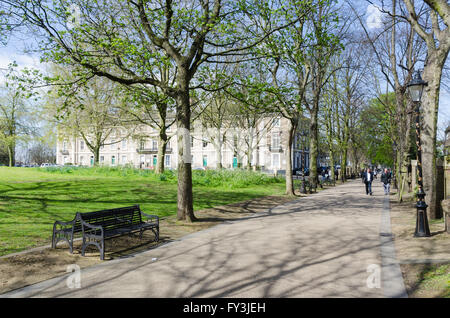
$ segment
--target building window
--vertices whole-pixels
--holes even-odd
[[[68,161],[68,158],[69,157],[65,156],[63,158],[63,162],[65,165]]]
[[[115,156],[112,156],[111,159],[111,164],[114,165],[115,165],[116,161],[115,163]]]
[[[116,150],[116,147],[115,140],[111,140],[110,150],[111,149],[112,150]]]
[[[171,160],[169,159],[171,159],[170,155],[165,155],[165,165],[166,167],[170,167],[171,165]]]
[[[140,150],[146,149],[145,148],[145,140],[140,140]]]
[[[127,162],[127,157],[128,156],[124,155],[122,157],[122,164],[126,164]]]
[[[155,150],[158,148],[158,142],[156,140],[152,140],[152,149]]]
[[[82,165],[83,165],[84,157],[82,156],[80,156],[79,160],[79,164]]]
[[[275,149],[279,149],[280,147],[280,136],[278,132],[276,132],[272,134],[272,148]]]
[[[122,150],[126,150],[127,148],[127,140],[125,139],[123,140],[122,141],[122,145],[121,146]]]
[[[278,117],[274,119],[273,122],[273,126],[276,127],[280,127],[280,118]]]
[[[104,161],[104,156],[100,156],[100,162],[103,163]]]
[[[63,143],[63,150],[66,151],[67,151],[67,141],[64,140]]]
[[[194,138],[195,137],[191,136],[191,147],[194,147]]]
[[[279,169],[280,167],[280,154],[276,153],[278,154],[272,154],[272,168],[275,169]]]
[[[85,144],[83,140],[81,140],[80,143],[80,150],[83,151],[84,150],[84,146]]]

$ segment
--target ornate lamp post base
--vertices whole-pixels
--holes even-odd
[[[416,227],[414,236],[417,237],[427,237],[431,236],[427,217],[427,212],[426,210],[428,206],[427,205],[422,199],[418,201],[416,205],[417,211],[416,223]]]

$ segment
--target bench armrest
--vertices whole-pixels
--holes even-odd
[[[81,219],[80,222],[81,220],[82,229],[83,233],[88,232],[94,232],[95,236],[98,230],[99,232],[100,230],[100,235],[103,236],[103,226],[99,225],[93,225],[88,223]],[[84,228],[86,227],[87,229]]]
[[[150,215],[145,213],[141,211],[140,213],[148,219],[147,222],[149,221],[152,222],[157,222],[155,223],[159,224],[159,216],[155,215]]]
[[[65,226],[72,225],[74,224],[76,220],[74,218],[74,220],[66,222],[60,221],[55,221],[55,223],[53,224],[58,225]]]
[[[62,221],[58,221],[58,220],[54,222],[53,231],[53,233],[63,230],[70,227],[73,227],[75,223],[77,218],[76,217],[71,221],[66,222]],[[57,231],[57,226],[59,226],[59,228]]]

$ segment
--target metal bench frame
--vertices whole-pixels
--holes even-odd
[[[57,241],[63,240],[67,241],[69,245],[70,253],[73,253],[73,242],[75,234],[81,232],[82,238],[82,251],[81,255],[85,257],[85,251],[87,246],[92,245],[96,246],[100,252],[100,259],[104,261],[105,243],[105,239],[120,236],[134,232],[139,231],[139,236],[142,240],[143,231],[150,230],[155,234],[155,241],[159,241],[159,217],[155,215],[150,215],[141,211],[139,205],[135,205],[135,206],[97,211],[94,211],[97,216],[101,216],[102,212],[106,215],[113,215],[117,220],[130,224],[130,226],[123,226],[114,228],[114,233],[110,235],[105,235],[104,224],[92,224],[87,220],[82,217],[94,212],[83,213],[77,212],[74,220],[67,222],[56,221],[53,228],[52,248],[56,248]],[[131,213],[139,212],[140,223],[124,220],[114,216],[114,210],[125,212],[127,208],[134,211]],[[145,217],[147,220],[143,222],[142,217]]]
[[[75,226],[77,219],[77,214],[74,219],[71,221],[67,222],[59,221],[55,221],[53,228],[52,241],[52,248],[56,248],[57,243],[62,240],[66,241],[69,245],[69,249],[71,254],[73,254],[73,243],[74,235],[79,232],[81,232],[81,228],[77,231],[75,231]]]

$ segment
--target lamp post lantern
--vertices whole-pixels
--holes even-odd
[[[417,157],[418,167],[418,183],[419,189],[418,189],[416,206],[417,210],[415,237],[427,237],[431,235],[430,233],[426,209],[428,207],[424,200],[425,194],[423,187],[422,164],[422,157],[420,121],[420,105],[423,89],[428,83],[422,80],[420,72],[416,71],[413,78],[407,86],[408,91],[412,101],[415,105],[415,110],[416,118],[415,122],[416,130]]]

